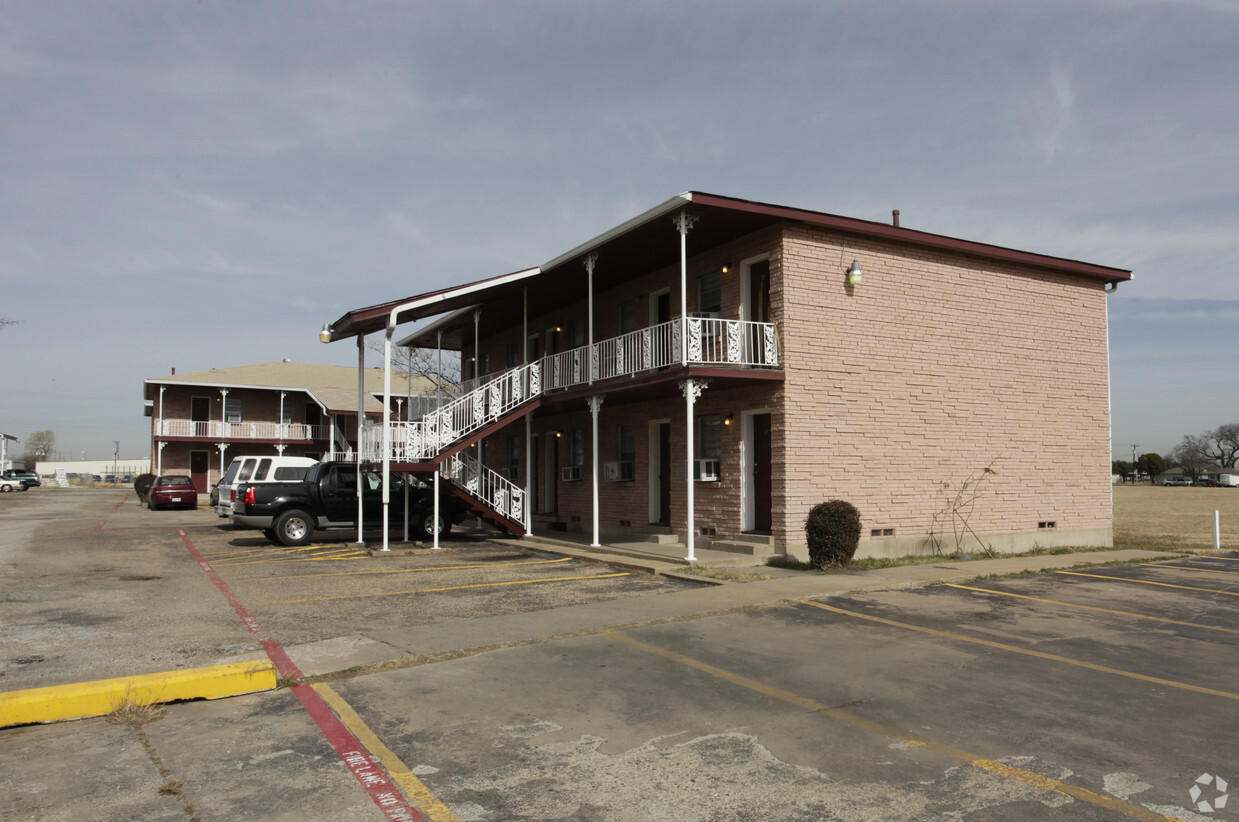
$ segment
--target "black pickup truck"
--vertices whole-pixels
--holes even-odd
[[[287,546],[300,546],[311,542],[316,530],[355,529],[358,508],[357,495],[358,468],[355,463],[321,462],[309,468],[303,481],[264,483],[238,486],[229,519],[235,527],[259,529],[270,541]],[[412,483],[408,490],[409,523],[418,539],[432,539],[434,534],[433,495],[429,488]],[[362,469],[361,473],[363,526],[367,528],[381,527],[383,514],[381,473]],[[455,497],[440,493],[439,536],[446,536],[452,526],[463,521],[468,509]],[[405,481],[397,475],[389,492],[390,527],[404,527],[405,507]]]

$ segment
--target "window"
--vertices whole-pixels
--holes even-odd
[[[695,429],[696,449],[694,471],[694,478],[700,481],[719,481],[721,472],[721,441],[722,419],[721,415],[704,415],[697,417]]]
[[[259,461],[252,477],[253,481],[261,481],[265,480],[270,469],[272,462],[271,458],[264,458]]]
[[[286,400],[285,400],[282,406],[281,413],[281,423],[287,425],[293,423],[293,413],[292,404]]]
[[[508,343],[506,351],[506,361],[509,368],[514,367],[520,364],[520,351],[516,343]]]
[[[579,469],[583,467],[585,460],[585,443],[584,432],[580,429],[574,429],[571,433],[571,465]]]
[[[230,398],[226,398],[224,402],[225,410],[225,421],[232,423],[238,423],[242,421],[243,403],[242,399]]]
[[[716,317],[721,314],[721,284],[722,276],[720,271],[702,276],[698,280],[698,311],[704,314],[708,314]]]
[[[571,321],[568,326],[570,345],[571,348],[579,348],[586,345],[586,323],[578,321]]]
[[[620,462],[633,462],[635,459],[636,448],[635,441],[635,426],[629,425],[620,425],[618,428],[618,444],[617,457]]]
[[[619,334],[625,334],[636,330],[637,326],[637,306],[638,302],[635,298],[619,305]]]

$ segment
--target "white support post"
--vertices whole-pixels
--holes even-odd
[[[219,436],[223,437],[228,435],[227,422],[227,399],[228,389],[221,389],[222,398],[221,401],[222,405],[221,412],[220,431]],[[193,434],[197,435],[196,430]]]
[[[1215,510],[1214,515],[1214,545],[1215,551],[1220,551],[1220,514],[1219,510]]]
[[[686,452],[687,524],[686,529],[687,551],[686,561],[695,562],[695,517],[694,494],[695,488],[694,471],[695,453],[694,430],[694,408],[695,402],[707,385],[707,381],[690,378],[679,382],[680,388],[686,400]]]
[[[525,483],[525,502],[524,509],[526,520],[526,531],[525,536],[533,536],[532,524],[533,520],[533,513],[532,504],[533,500],[532,469],[533,465],[532,444],[532,412],[525,415],[525,454],[526,460]]]
[[[356,464],[357,521],[357,544],[363,544],[363,505],[360,449],[364,415],[364,333],[357,335],[358,361],[357,423],[356,428],[357,446],[354,452],[357,457]]]
[[[432,518],[431,528],[433,536],[432,543],[432,549],[437,550],[440,548],[439,539],[440,534],[439,521],[440,513],[439,490],[439,483],[440,467],[436,466],[433,476],[432,492],[433,496]]]
[[[391,434],[390,425],[392,347],[392,335],[395,327],[389,324],[384,339],[384,394],[382,416],[381,494],[383,514],[381,551],[386,552],[390,551],[389,538]],[[360,457],[358,476],[360,490]]]
[[[598,447],[599,433],[599,414],[605,395],[591,396],[587,401],[590,408],[592,420],[592,510],[593,540],[590,547],[600,547],[599,478],[599,451]]]
[[[476,381],[480,375],[480,364],[481,366],[479,347],[479,331],[481,310],[474,310],[473,315],[475,327],[473,354],[474,365],[473,372],[473,378]]]
[[[687,255],[686,242],[687,234],[697,220],[696,216],[689,213],[687,209],[682,209],[673,219],[680,236],[680,285],[681,301],[680,324],[680,342],[681,364],[686,366],[688,361],[687,342]]]
[[[590,253],[584,260],[588,278],[587,299],[588,332],[589,370],[588,384],[592,385],[595,379],[593,350],[594,340],[594,310],[593,287],[593,276],[598,254]],[[595,535],[595,544],[597,539]]]

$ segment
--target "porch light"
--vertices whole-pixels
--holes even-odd
[[[729,426],[732,424],[734,418],[734,414],[728,413],[724,419],[724,425]]]
[[[323,343],[330,343],[332,340],[332,334],[329,323],[325,322],[319,335],[319,340]]]
[[[860,284],[863,278],[863,273],[857,260],[854,260],[847,272],[847,284],[854,286]]]
[[[730,269],[730,263],[725,263],[721,268],[721,273],[725,274],[729,273]]]

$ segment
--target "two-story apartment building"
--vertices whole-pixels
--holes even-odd
[[[459,351],[462,373],[485,384],[420,420],[391,422],[363,446],[363,456],[400,470],[450,479],[495,512],[492,521],[512,531],[573,530],[611,541],[660,532],[677,535],[691,560],[697,546],[761,541],[794,556],[807,555],[802,523],[813,504],[838,497],[857,505],[864,523],[861,556],[963,550],[1111,544],[1107,293],[1132,276],[1126,270],[931,234],[889,224],[689,191],[535,268],[349,312],[323,330],[330,341],[382,333],[390,343]],[[395,333],[400,323],[440,317],[408,336]]]
[[[204,493],[222,474],[233,457],[241,455],[282,455],[320,458],[356,453],[358,411],[370,420],[382,420],[384,376],[380,369],[294,363],[287,360],[156,377],[144,381],[145,413],[152,417],[151,464],[154,473],[190,474],[199,491]],[[409,383],[398,374],[396,395],[392,400],[393,416],[399,417]],[[420,395],[434,388],[430,381],[414,377],[412,389]]]

